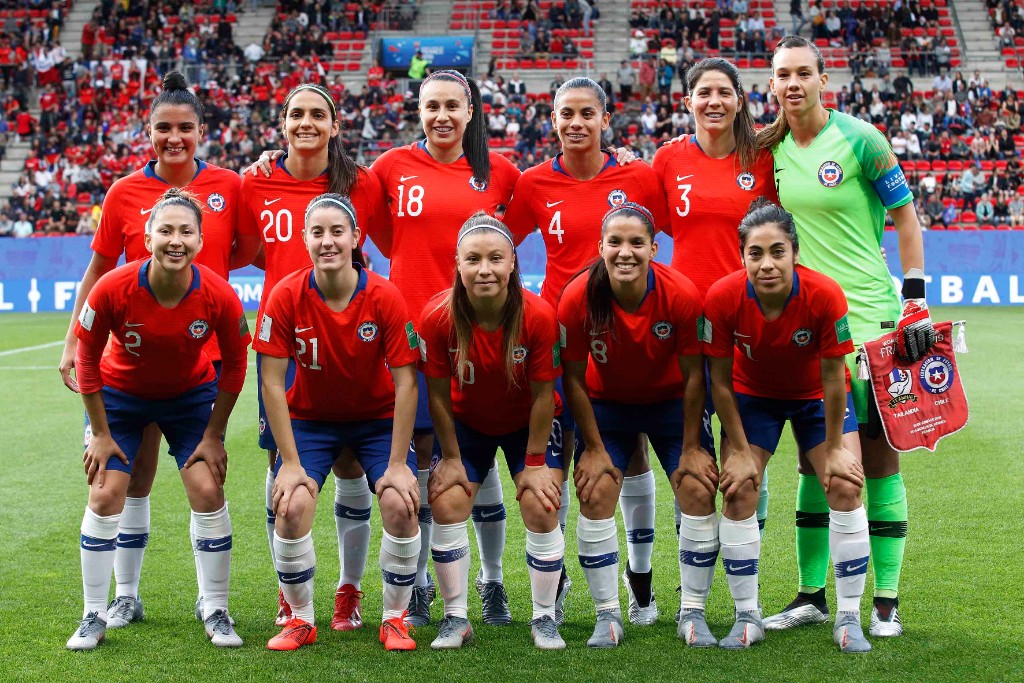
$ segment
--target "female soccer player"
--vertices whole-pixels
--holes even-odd
[[[226,281],[204,266],[192,264],[203,245],[201,203],[191,194],[172,188],[148,212],[144,243],[152,258],[132,262],[102,276],[91,290],[73,329],[77,339],[77,382],[94,432],[83,456],[90,494],[81,529],[81,558],[85,604],[82,623],[66,644],[70,650],[94,649],[104,638],[107,624],[107,601],[119,525],[135,460],[147,425],[157,423],[178,465],[192,511],[190,529],[198,561],[206,632],[216,647],[241,647],[228,613],[232,528],[223,493],[228,459],[222,442],[228,419],[244,383],[249,334],[240,301]],[[204,348],[216,333],[223,365],[219,378]]]
[[[79,388],[71,372],[75,365],[78,340],[74,333],[75,322],[97,279],[115,268],[122,253],[129,263],[147,257],[145,228],[154,204],[170,188],[188,188],[205,206],[204,248],[196,259],[227,280],[230,268],[248,263],[246,239],[235,230],[240,180],[237,174],[194,158],[195,151],[204,134],[203,105],[180,73],[172,70],[164,76],[162,92],[153,100],[146,129],[157,157],[141,169],[113,183],[105,198],[101,218],[92,243],[93,255],[76,296],[72,318],[59,367],[64,384],[74,392]],[[144,617],[139,588],[143,559],[150,532],[150,493],[155,475],[161,434],[156,424],[147,425],[135,459],[114,553],[115,598],[108,607],[107,628],[119,628]],[[220,365],[220,355],[214,334],[205,350],[218,369]],[[88,445],[91,431],[87,414],[85,440]],[[204,608],[197,601],[196,614],[200,619]],[[201,570],[197,555],[197,580]]]
[[[358,244],[361,237],[353,201],[330,192],[314,198],[306,209],[302,240],[314,265],[284,276],[269,295],[260,322],[255,348],[261,353],[264,402],[278,448],[273,497],[276,518],[274,548],[276,571],[292,616],[280,634],[267,643],[270,650],[293,650],[316,641],[313,602],[313,577],[317,566],[311,532],[319,489],[343,449],[350,450],[365,471],[379,499],[384,528],[380,554],[384,609],[379,638],[388,650],[413,650],[416,646],[403,619],[408,606],[420,541],[417,519],[419,493],[415,475],[415,457],[410,448],[417,393],[415,370],[419,342],[401,295],[391,283],[361,267]],[[285,389],[289,359],[296,365],[293,384]]]
[[[265,274],[260,311],[261,317],[270,293],[279,281],[291,273],[309,266],[309,255],[294,229],[312,198],[328,192],[350,196],[362,224],[369,232],[387,217],[379,182],[367,169],[359,167],[345,152],[339,135],[341,124],[334,101],[329,92],[319,85],[308,83],[295,87],[286,98],[282,108],[282,131],[288,143],[288,154],[275,162],[275,172],[268,176],[246,174],[242,182],[242,194],[245,199],[239,213],[239,229],[242,234],[254,236],[261,240]],[[372,496],[359,463],[347,452],[335,463],[335,517],[341,567],[331,627],[336,630],[351,630],[362,627],[360,584],[365,568],[370,532],[369,520]],[[272,498],[277,447],[263,407],[260,382],[260,447],[268,451],[268,470],[265,488],[268,538],[273,555],[274,520]],[[278,625],[284,625],[289,619],[288,607],[279,593]],[[261,356],[257,356],[257,375],[261,377]],[[289,385],[295,371],[292,364],[287,376]]]
[[[564,540],[558,521],[563,464],[557,439],[550,439],[555,411],[554,380],[560,374],[558,339],[554,309],[522,286],[510,231],[498,220],[479,212],[463,224],[457,238],[457,270],[452,290],[434,296],[421,314],[422,372],[427,376],[430,408],[436,436],[435,457],[441,456],[430,476],[429,491],[434,518],[432,555],[446,614],[432,647],[442,649],[458,648],[472,639],[466,598],[470,558],[466,524],[475,498],[501,447],[516,487],[527,535],[526,551],[533,598],[532,639],[537,648],[546,650],[566,648],[554,620],[554,605],[564,553]]]
[[[601,139],[610,122],[606,93],[595,81],[581,76],[563,83],[554,96],[551,120],[561,143],[561,152],[555,158],[525,171],[520,179],[505,219],[518,240],[522,240],[539,225],[548,257],[541,297],[555,308],[566,283],[594,260],[593,245],[600,240],[601,219],[609,209],[631,202],[654,209],[656,227],[667,225],[657,178],[649,166],[642,163],[619,164],[613,154],[602,149]],[[655,623],[658,613],[651,586],[654,531],[655,483],[642,439],[623,483],[620,500],[628,544],[628,561],[623,578],[629,597],[628,617],[634,623],[647,625]],[[571,454],[575,430],[569,410],[562,413],[562,426],[567,452]],[[563,618],[564,599],[571,584],[566,574],[560,583],[558,622]],[[563,525],[569,508],[569,488],[566,480],[562,488],[561,521]]]
[[[844,357],[854,351],[849,329],[846,300],[839,285],[831,278],[798,264],[799,243],[791,214],[770,202],[760,198],[738,227],[744,270],[727,275],[712,286],[705,298],[703,336],[709,361],[713,396],[729,445],[723,452],[719,483],[725,497],[719,529],[723,565],[736,608],[736,623],[719,645],[727,649],[743,649],[765,638],[758,601],[758,569],[761,542],[755,513],[760,477],[776,448],[786,421],[790,422],[801,451],[813,465],[825,491],[829,508],[828,543],[834,561],[839,608],[833,638],[843,652],[868,652],[871,648],[861,630],[859,606],[865,583],[869,549],[867,518],[860,497],[863,480],[856,420]],[[683,496],[713,510],[716,487],[712,479],[685,478]]]
[[[569,282],[559,302],[558,319],[562,329],[565,390],[584,444],[573,471],[581,508],[577,531],[580,562],[597,609],[597,625],[587,645],[594,647],[615,647],[623,636],[617,589],[618,544],[614,513],[623,474],[634,452],[639,433],[647,435],[680,499],[681,455],[714,448],[704,421],[704,376],[698,329],[701,307],[700,295],[687,278],[670,268],[651,262],[657,251],[654,217],[643,207],[630,202],[607,212],[601,224],[600,259],[583,275]]]
[[[773,54],[771,87],[782,107],[778,120],[759,134],[759,145],[774,152],[776,183],[782,205],[792,213],[803,244],[802,263],[837,280],[850,300],[850,326],[854,343],[858,345],[896,328],[898,353],[909,360],[920,360],[934,341],[934,331],[926,305],[922,235],[911,192],[888,142],[873,126],[821,105],[820,95],[829,82],[820,52],[810,41],[794,36],[781,40]],[[899,455],[886,442],[868,381],[853,380],[852,388],[859,421],[875,579],[874,606],[869,633],[876,636],[898,636],[903,632],[897,609],[897,592],[907,528],[906,490],[899,469]],[[797,500],[797,549],[800,578],[799,595],[782,613],[766,620],[766,628],[784,628],[826,620],[829,611],[823,595],[827,562],[824,521],[829,508],[809,462],[803,458]],[[899,255],[905,276],[902,288],[904,312],[879,249],[887,211],[898,232]]]

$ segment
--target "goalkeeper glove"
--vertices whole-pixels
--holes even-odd
[[[905,301],[903,312],[897,327],[896,343],[898,356],[906,362],[915,362],[921,359],[936,340],[935,328],[930,318],[926,301],[924,275],[920,269],[912,268],[905,276],[902,290]]]

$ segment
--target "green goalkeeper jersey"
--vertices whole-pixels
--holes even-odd
[[[849,301],[851,333],[856,344],[860,344],[894,328],[900,316],[900,304],[894,284],[880,251],[886,212],[914,200],[898,162],[886,138],[871,124],[830,109],[829,121],[807,148],[798,148],[790,132],[774,150],[775,176],[780,202],[794,217],[800,243],[799,258],[801,263],[826,274],[839,282]]]

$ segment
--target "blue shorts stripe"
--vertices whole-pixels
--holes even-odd
[[[473,506],[472,511],[472,518],[474,522],[480,523],[495,522],[505,520],[507,516],[506,507],[502,504],[486,506]]]
[[[306,570],[298,572],[285,572],[277,571],[280,583],[292,585],[299,584],[312,580],[315,574],[316,567],[314,566]]]
[[[589,556],[579,555],[580,566],[585,569],[596,569],[616,565],[619,561],[619,552],[615,552],[594,556]]]
[[[386,570],[382,570],[382,578],[384,583],[400,587],[411,586],[415,583],[416,573],[406,574],[398,574]]]
[[[196,539],[195,545],[197,552],[224,552],[232,549],[233,541],[232,535],[220,538],[212,539]]]
[[[759,560],[754,559],[740,561],[738,560],[729,560],[723,562],[726,574],[736,576],[750,576],[758,574]]]
[[[706,567],[714,565],[717,561],[718,555],[718,551],[708,552],[680,551],[679,556],[680,562],[687,565],[697,567]]]
[[[352,508],[335,502],[334,511],[335,517],[340,517],[346,519],[358,521],[367,521],[370,519],[372,508],[358,509],[360,508]]]
[[[435,563],[449,563],[454,562],[468,555],[469,551],[468,545],[464,547],[457,548],[450,550],[442,550],[432,549],[431,552],[432,557]]]
[[[429,504],[425,504],[421,502],[420,508],[418,512],[418,519],[419,523],[424,524],[432,524],[432,511]]]
[[[865,574],[867,570],[868,560],[868,556],[864,556],[856,559],[835,563],[835,578],[842,578]]]
[[[116,547],[117,541],[116,537],[111,539],[100,539],[82,534],[80,538],[81,548],[85,550],[99,552],[114,551]]]
[[[536,570],[544,572],[550,572],[561,571],[564,563],[563,558],[559,558],[556,560],[541,560],[527,553],[526,556],[526,560],[529,567]]]
[[[137,534],[122,534],[117,535],[117,547],[131,549],[143,549],[148,546],[149,533]]]
[[[634,529],[627,532],[627,542],[635,544],[652,544],[654,541],[655,531],[652,527],[647,529],[642,528],[638,529]]]

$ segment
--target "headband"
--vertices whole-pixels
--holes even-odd
[[[462,85],[466,93],[468,102],[472,105],[472,96],[468,80],[458,71],[445,69],[445,70],[434,71],[421,82],[420,91],[427,82],[436,77],[443,76],[447,76],[456,81]]]
[[[607,212],[602,220],[602,225],[616,212],[628,209],[642,214],[649,222],[652,227],[655,227],[655,220],[652,213],[645,207],[639,204],[632,202],[625,202],[624,204],[614,207]]]
[[[308,215],[321,204],[331,203],[336,205],[342,209],[350,216],[353,230],[359,227],[353,210],[343,202],[333,197],[326,196],[314,199],[308,206],[305,213],[304,217],[308,222]]]
[[[458,238],[456,248],[457,251],[461,243],[469,234],[479,230],[488,230],[496,232],[509,241],[514,251],[515,246],[511,238],[507,233],[496,226],[484,223],[478,225],[474,225],[463,233],[461,237]]]
[[[325,99],[330,106],[332,112],[335,118],[337,118],[337,113],[336,106],[332,98],[322,90],[320,87],[313,84],[302,84],[293,89],[291,95],[294,95],[299,92],[305,90],[312,91],[318,94]]]

